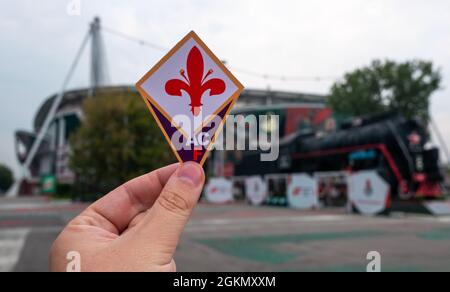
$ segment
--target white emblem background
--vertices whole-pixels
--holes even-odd
[[[181,129],[188,135],[192,135],[195,130],[213,114],[229,99],[238,91],[238,87],[222,70],[209,56],[199,44],[191,37],[163,64],[146,80],[141,85],[142,89],[172,118],[178,115],[184,115],[191,119],[191,125],[181,125]],[[225,83],[226,87],[224,93],[219,95],[209,96],[209,89],[204,93],[202,97],[203,106],[199,116],[194,118],[191,112],[190,99],[189,95],[184,91],[182,91],[182,96],[174,96],[168,95],[165,91],[165,85],[168,80],[173,79],[179,79],[185,81],[180,74],[180,69],[184,69],[187,77],[187,68],[186,64],[188,55],[193,46],[197,46],[202,55],[204,63],[204,68],[203,77],[210,68],[214,71],[206,80],[214,78],[221,78]]]

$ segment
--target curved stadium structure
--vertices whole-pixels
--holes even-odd
[[[64,96],[51,123],[44,140],[41,144],[29,168],[30,177],[20,185],[20,193],[25,194],[38,193],[41,179],[46,176],[54,176],[59,183],[65,184],[74,182],[74,176],[68,166],[69,150],[68,138],[79,126],[83,116],[82,109],[83,100],[89,96],[92,92],[90,88],[85,88],[67,91]],[[325,108],[325,96],[320,95],[278,91],[258,90],[249,89],[242,93],[235,108],[236,112],[260,111],[261,109],[282,108],[288,108],[321,109]],[[18,130],[15,134],[16,151],[19,162],[23,164],[39,131],[43,125],[56,95],[53,95],[46,99],[38,110],[33,122],[33,131]],[[134,86],[108,86],[95,89],[97,93],[114,95],[126,93],[139,95]]]

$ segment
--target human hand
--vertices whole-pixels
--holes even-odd
[[[66,271],[67,261],[67,254],[72,251],[79,252],[81,261],[81,271],[177,271],[173,256],[181,234],[198,200],[204,184],[204,171],[199,164],[192,162],[181,164],[174,164],[157,170],[129,181],[111,192],[90,206],[78,216],[69,223],[55,241],[50,252],[50,271]]]

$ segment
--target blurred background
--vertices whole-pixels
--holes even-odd
[[[450,271],[450,204],[448,197],[450,122],[449,118],[450,48],[450,3],[446,1],[350,1],[152,1],[21,0],[12,2],[1,1],[0,14],[1,49],[0,60],[0,271],[46,271],[48,267],[48,249],[65,224],[94,200],[131,178],[175,161],[163,136],[133,85],[188,32],[194,30],[246,88],[232,113],[244,116],[279,115],[280,124],[247,121],[266,133],[280,133],[279,159],[263,163],[259,157],[264,151],[214,151],[206,164],[208,185],[178,248],[175,258],[179,271],[365,271],[370,261],[369,252],[375,251],[380,255],[382,271]],[[255,144],[255,137],[246,133],[246,145]]]

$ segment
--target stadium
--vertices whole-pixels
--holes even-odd
[[[205,191],[205,199],[217,203],[243,201],[258,205],[264,204],[296,207],[306,209],[338,206],[359,211],[372,205],[370,213],[377,214],[397,209],[399,202],[403,209],[405,202],[417,205],[423,212],[434,212],[435,208],[423,207],[422,201],[431,201],[444,198],[444,178],[439,165],[439,149],[430,145],[430,130],[417,119],[408,119],[395,112],[363,117],[339,117],[326,107],[326,96],[306,93],[251,89],[246,89],[241,95],[232,113],[244,116],[275,115],[279,116],[280,158],[274,161],[261,162],[259,151],[234,150],[213,152],[206,166],[212,175]],[[26,175],[16,186],[18,194],[33,195],[44,193],[54,193],[58,184],[74,184],[75,177],[69,166],[69,137],[79,126],[83,119],[82,104],[88,98],[94,98],[97,93],[109,96],[124,94],[139,95],[134,86],[109,86],[100,31],[100,19],[96,18],[92,24],[88,36],[92,40],[91,71],[91,86],[84,88],[63,91],[47,98],[35,114],[33,131],[18,130],[15,135],[17,159],[23,166]],[[298,198],[301,189],[313,194],[313,199],[307,203]],[[255,143],[249,133],[244,133],[247,144]],[[262,127],[267,133],[272,130],[269,124]],[[361,202],[365,206],[357,208],[357,202]],[[366,195],[362,198],[351,198],[362,194]],[[79,51],[84,49],[85,42]],[[227,190],[222,193],[216,190]]]
[[[363,118],[336,119],[331,110],[325,106],[326,96],[279,91],[245,90],[241,96],[232,113],[242,115],[278,115],[280,119],[279,129],[281,158],[272,162],[260,162],[259,152],[234,150],[223,153],[215,151],[206,166],[212,169],[215,177],[226,177],[232,185],[232,191],[227,201],[249,201],[246,180],[253,177],[263,177],[267,189],[264,200],[256,204],[289,205],[288,184],[291,175],[301,173],[317,178],[319,200],[315,205],[345,207],[349,200],[348,174],[361,171],[373,171],[381,176],[389,185],[389,202],[384,203],[381,211],[386,211],[400,202],[416,200],[421,198],[430,199],[442,198],[443,192],[442,188],[443,178],[439,168],[439,152],[437,148],[425,149],[428,139],[427,130],[418,121],[406,119],[395,113],[391,113]],[[83,119],[82,107],[83,101],[93,93],[88,88],[69,91],[65,93],[50,124],[46,135],[28,169],[30,176],[20,184],[20,194],[40,194],[45,189],[51,193],[55,189],[54,184],[73,184],[75,177],[69,166],[69,137],[79,126]],[[15,136],[17,157],[21,163],[26,161],[33,143],[42,127],[57,96],[55,95],[48,98],[40,107],[34,119],[34,132],[17,131]],[[124,93],[139,95],[133,86],[98,87],[95,92],[112,96]]]
[[[53,176],[61,183],[72,183],[74,179],[73,174],[68,166],[68,160],[69,150],[68,139],[71,133],[76,130],[80,123],[83,115],[81,107],[83,102],[91,92],[90,88],[71,90],[66,92],[53,118],[44,140],[36,154],[29,168],[30,178],[22,183],[21,193],[39,193],[39,186],[43,177]],[[264,107],[268,109],[293,107],[294,108],[325,108],[325,97],[320,95],[260,90],[245,90],[241,95],[235,108],[235,112],[249,111],[251,109],[260,109]],[[54,101],[57,96],[53,95],[45,100],[36,113],[33,124],[34,132],[19,130],[15,135],[17,159],[24,164],[34,140],[41,129]],[[95,92],[112,96],[123,93],[139,94],[134,86],[97,87]]]

